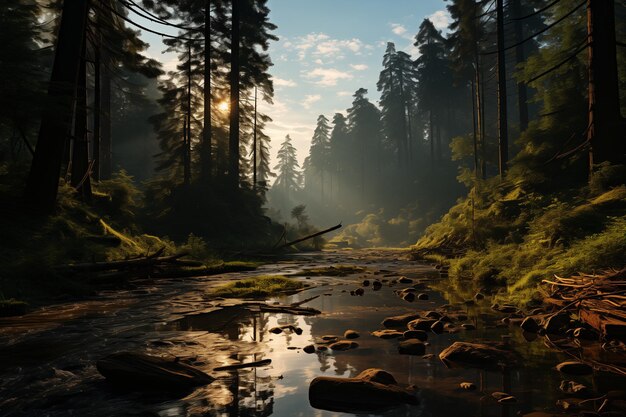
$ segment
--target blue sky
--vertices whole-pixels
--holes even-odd
[[[269,52],[275,65],[270,71],[274,78],[275,88],[274,106],[263,104],[260,109],[275,119],[267,128],[267,132],[272,139],[272,157],[276,153],[285,135],[290,134],[298,151],[298,159],[302,162],[307,155],[316,120],[319,114],[325,114],[330,120],[335,112],[343,112],[350,107],[353,92],[362,87],[368,89],[370,100],[377,103],[378,95],[376,84],[387,42],[394,42],[398,50],[403,50],[416,57],[413,39],[423,18],[429,17],[438,28],[443,29],[449,24],[444,0],[269,0],[268,5],[271,10],[270,20],[279,27],[274,33],[281,39],[272,43]],[[163,46],[158,37],[145,36],[151,46],[148,52],[154,58],[165,61],[167,69],[175,66],[176,57],[160,55]]]

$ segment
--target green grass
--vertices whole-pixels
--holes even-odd
[[[214,289],[211,293],[211,296],[229,298],[264,298],[274,295],[292,292],[296,291],[305,287],[305,285],[299,281],[281,276],[269,275],[267,276],[260,276],[229,283]]]
[[[626,186],[622,185],[603,188],[586,187],[568,190],[549,196],[543,193],[535,193],[510,186],[484,187],[475,193],[476,205],[472,222],[470,199],[462,200],[445,215],[440,222],[429,227],[425,235],[412,247],[416,256],[444,262],[445,252],[437,249],[466,249],[458,257],[446,259],[450,266],[449,274],[451,280],[475,290],[484,286],[500,287],[500,293],[507,302],[514,302],[521,305],[539,299],[541,295],[538,290],[539,282],[556,274],[566,276],[579,272],[592,273],[611,268],[623,268],[626,264]]]

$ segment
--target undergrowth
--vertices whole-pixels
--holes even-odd
[[[612,268],[623,268],[626,264],[626,188],[623,184],[623,167],[606,165],[599,168],[590,185],[551,192],[538,192],[536,185],[521,181],[514,185],[511,181],[500,182],[499,178],[480,182],[437,223],[429,227],[424,235],[412,248],[416,255],[450,263],[450,279],[465,283],[472,282],[475,289],[487,286],[498,287],[509,300],[522,304],[539,298],[538,283],[556,274],[566,276],[580,272],[593,273]],[[448,253],[457,253],[455,258]]]

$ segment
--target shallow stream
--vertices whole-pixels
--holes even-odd
[[[557,363],[572,358],[546,346],[542,337],[529,342],[516,325],[501,325],[502,315],[491,311],[489,297],[476,305],[465,305],[450,289],[446,290],[437,271],[430,267],[409,261],[402,252],[369,250],[328,252],[299,255],[288,261],[263,266],[258,271],[218,276],[139,282],[133,290],[103,292],[94,299],[50,307],[19,318],[0,319],[0,416],[285,416],[341,416],[349,414],[313,409],[308,402],[308,385],[317,375],[351,377],[368,368],[382,368],[393,374],[400,385],[416,385],[420,405],[396,407],[373,415],[400,416],[515,416],[537,411],[557,412],[556,402],[568,396],[558,390],[563,377],[553,368]],[[121,391],[107,383],[96,370],[94,361],[108,354],[127,350],[180,358],[217,378],[212,384],[182,395],[144,394]],[[225,308],[231,301],[209,299],[207,290],[229,279],[262,274],[289,274],[332,265],[355,265],[365,269],[347,276],[299,276],[312,287],[295,295],[274,298],[268,301],[287,304],[320,295],[305,305],[323,311],[319,316],[298,316],[269,313],[251,313],[236,307]],[[425,357],[398,354],[398,341],[375,338],[370,332],[381,329],[383,318],[419,310],[433,310],[444,304],[451,304],[478,329],[429,335]],[[446,368],[436,355],[455,341],[484,341],[504,342],[520,355],[520,364],[506,373]],[[328,350],[307,354],[301,348],[320,340],[323,335],[342,335],[348,328],[359,332],[358,348],[340,352]],[[425,289],[430,299],[408,303],[393,292],[409,285],[390,285],[388,281],[404,276],[445,290]],[[584,384],[597,393],[626,388],[626,379],[597,371],[593,376],[570,378]],[[218,365],[271,358],[270,366],[233,372],[213,372]],[[379,292],[366,286],[364,296],[352,296],[349,291],[359,288],[363,279],[387,280]],[[623,357],[608,358],[596,343],[579,347],[585,354],[613,361],[625,361]],[[502,390],[518,398],[515,404],[502,405],[491,399],[490,393]],[[300,335],[290,331],[274,334],[268,330],[281,325],[293,325],[303,330]],[[467,391],[458,386],[463,381],[476,383],[477,391]]]

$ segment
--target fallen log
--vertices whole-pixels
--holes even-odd
[[[316,233],[304,237],[291,242],[289,242],[277,247],[276,250],[278,250],[283,249],[288,247],[314,238],[325,234],[336,230],[342,227],[342,223],[332,227]]]
[[[188,262],[179,260],[179,258],[186,256],[188,253],[179,253],[179,254],[162,257],[147,256],[133,259],[104,262],[96,262],[60,265],[53,268],[58,272],[97,272],[101,271],[139,268],[147,266],[152,266],[162,264],[177,264],[177,262]]]

